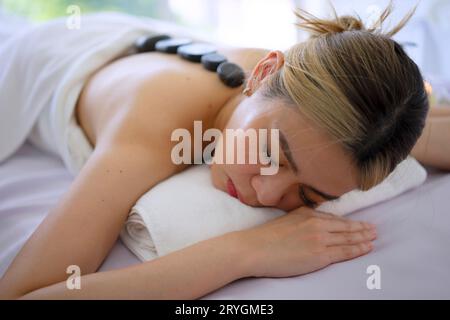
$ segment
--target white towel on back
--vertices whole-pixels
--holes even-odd
[[[80,154],[75,141],[80,138],[76,128],[74,111],[80,92],[90,76],[107,64],[127,54],[139,37],[162,33],[177,37],[189,37],[195,39],[202,38],[193,32],[172,23],[146,18],[141,18],[119,13],[100,13],[96,14],[86,14],[81,17],[80,29],[71,29],[67,27],[67,18],[61,18],[40,24],[27,26],[12,34],[4,28],[0,29],[0,70],[0,163],[10,156],[29,138],[32,143],[40,148],[60,156],[71,173],[76,176],[92,151],[88,144],[83,145],[84,153]]]

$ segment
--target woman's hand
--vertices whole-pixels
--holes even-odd
[[[371,251],[372,247],[371,241],[376,238],[375,226],[367,223],[353,221],[329,214],[315,211],[306,207],[302,207],[258,227],[242,231],[243,243],[248,246],[249,255],[246,266],[248,276],[259,277],[285,277],[304,274],[318,270],[334,263],[355,258]]]

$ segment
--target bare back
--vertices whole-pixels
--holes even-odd
[[[85,132],[92,145],[96,145],[98,140],[107,134],[117,133],[124,134],[123,130],[140,128],[142,134],[148,135],[150,141],[152,136],[163,139],[170,145],[170,133],[177,128],[191,129],[195,120],[201,120],[204,124],[204,129],[211,126],[211,122],[224,105],[234,96],[242,91],[242,87],[231,89],[222,84],[216,73],[205,70],[202,65],[186,61],[176,55],[172,55],[155,52],[145,54],[133,55],[115,61],[107,65],[92,76],[84,88],[78,102],[76,111],[78,122]],[[225,55],[230,61],[238,64],[248,73],[253,69],[257,62],[265,56],[269,51],[261,49],[219,48],[219,52]]]

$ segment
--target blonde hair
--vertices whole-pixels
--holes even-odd
[[[334,19],[328,20],[320,19],[299,8],[295,13],[300,20],[298,26],[309,31],[311,36],[307,41],[294,45],[285,54],[285,65],[266,80],[260,90],[265,98],[280,98],[287,101],[342,145],[345,151],[351,158],[359,173],[359,189],[365,191],[382,182],[411,151],[422,132],[429,106],[427,96],[419,68],[407,55],[399,44],[390,38],[404,26],[414,13],[415,7],[391,30],[383,33],[382,24],[393,10],[390,3],[372,27],[366,28],[359,17],[346,16],[338,17],[334,10]]]

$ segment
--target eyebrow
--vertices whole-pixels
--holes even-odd
[[[290,148],[286,138],[282,131],[279,129],[280,146],[288,161],[295,174],[297,175],[301,172],[299,168],[295,162]],[[305,186],[320,196],[328,200],[335,200],[339,198],[340,197],[336,196],[330,195],[315,188],[311,186]]]

